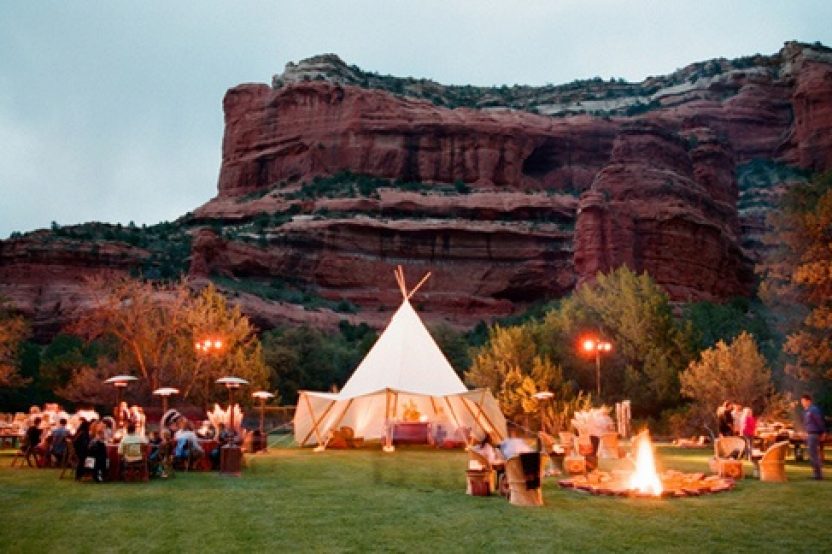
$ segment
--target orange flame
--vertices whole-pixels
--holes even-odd
[[[663,488],[656,469],[652,446],[648,430],[644,430],[634,438],[633,450],[635,453],[635,464],[636,468],[630,479],[629,486],[632,489],[640,492],[657,496],[661,495]]]

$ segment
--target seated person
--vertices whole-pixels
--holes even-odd
[[[535,451],[525,440],[517,437],[511,437],[500,443],[499,448],[504,458],[507,460],[522,453],[533,452]]]
[[[487,459],[489,463],[493,464],[495,463],[504,461],[501,451],[493,446],[490,437],[487,435],[476,445],[472,447],[473,450]]]
[[[137,432],[137,425],[133,422],[128,422],[126,429],[126,433],[119,444],[118,449],[118,454],[126,462],[132,462],[141,460],[140,448],[131,447],[137,445],[147,444],[147,439]]]
[[[50,454],[54,459],[56,464],[60,464],[62,462],[66,449],[66,442],[70,435],[69,430],[67,427],[67,418],[61,418],[57,427],[52,430],[51,435],[52,436]]]
[[[136,432],[140,435],[144,437],[145,435],[145,427],[146,417],[143,410],[142,406],[133,405],[129,410],[130,415],[128,421],[133,422],[136,427]]]
[[[186,421],[183,427],[175,434],[174,438],[176,445],[174,453],[174,457],[178,460],[197,459],[204,455],[190,421]]]
[[[215,438],[217,432],[212,423],[208,420],[204,420],[201,426],[196,432],[197,436],[204,439],[211,439]]]
[[[231,430],[227,429],[224,423],[220,422],[218,426],[218,432],[217,436],[218,444],[209,454],[210,459],[212,463],[212,467],[215,469],[219,469],[221,448],[227,444],[235,444],[236,434],[233,429]]]
[[[150,447],[148,458],[151,475],[164,478],[169,477],[166,470],[175,450],[176,445],[169,430],[164,428],[160,436],[159,432],[153,432],[149,441]]]
[[[148,440],[149,448],[148,459],[152,462],[158,461],[160,451],[160,447],[163,441],[158,431],[153,431],[150,435],[150,439]]]
[[[105,474],[107,467],[107,434],[103,425],[97,428],[95,436],[91,441],[86,456],[94,458],[93,475],[94,480],[100,483],[105,481]]]

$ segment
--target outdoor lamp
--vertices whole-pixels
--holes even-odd
[[[608,354],[612,349],[612,345],[609,341],[593,338],[589,338],[582,341],[583,349],[588,353],[595,353],[596,365],[596,393],[600,400],[601,392],[601,354],[603,353]]]

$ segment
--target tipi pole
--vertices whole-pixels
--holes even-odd
[[[383,451],[388,452],[393,452],[392,441],[392,431],[390,427],[390,390],[389,388],[385,390],[385,443],[383,447]]]
[[[447,396],[444,397],[444,398],[447,405],[450,411],[452,417],[458,429],[462,427],[458,418]]]
[[[435,400],[433,396],[431,396],[430,399],[434,413],[435,416],[438,415],[438,410],[436,405]]]
[[[398,390],[393,393],[394,395],[393,406],[391,414],[391,419],[396,420],[397,408],[399,396]]]
[[[401,292],[403,298],[407,298],[408,296],[406,288],[406,284],[403,270],[401,265],[398,265],[394,273],[396,280]]]
[[[480,413],[482,416],[490,426],[492,430],[498,437],[501,441],[506,438],[499,433],[498,429],[491,420],[486,412],[482,410],[482,405],[480,405]],[[484,403],[484,391],[482,397],[482,403]],[[484,426],[482,430],[485,430]],[[462,400],[465,402],[465,399]]]
[[[333,428],[340,428],[340,425],[346,413],[350,407],[353,402],[354,399],[351,398],[348,402],[346,406],[336,421],[336,422],[333,426]]]
[[[417,291],[427,280],[431,275],[431,272],[427,272],[424,276],[412,290],[406,295],[406,299],[410,299]]]
[[[318,427],[319,424],[328,413],[336,401],[332,401],[323,413],[319,419],[315,419],[315,414],[308,397],[307,393],[302,393],[307,406],[307,408],[313,420],[313,427],[301,443],[301,446],[304,446],[310,435],[314,432],[318,441],[318,444],[324,446]]]
[[[473,410],[468,406],[467,399],[463,397],[460,397],[463,404],[470,414],[474,419],[474,423],[477,425],[486,433],[489,431],[485,428],[479,420],[479,416],[475,415]]]

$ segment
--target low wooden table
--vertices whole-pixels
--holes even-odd
[[[806,450],[806,434],[796,434],[788,440],[794,449],[795,461],[803,461],[804,457],[804,450]],[[825,440],[821,441],[820,446],[820,458],[822,464],[825,460],[824,448],[828,446],[832,446],[832,433],[827,433]]]

